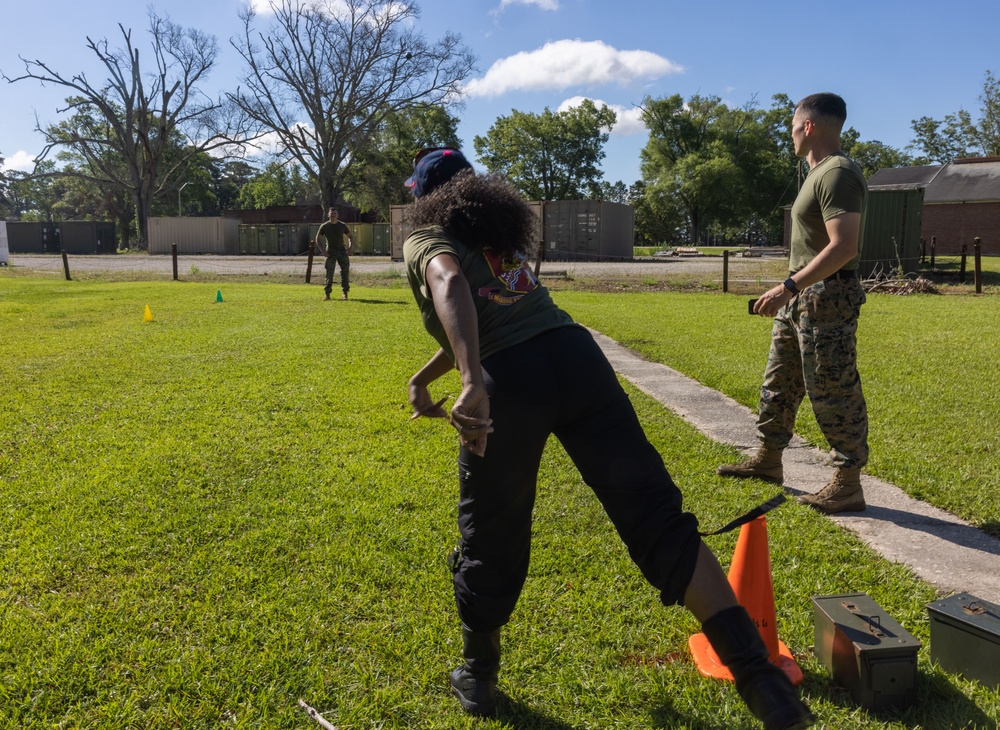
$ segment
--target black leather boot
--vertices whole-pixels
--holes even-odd
[[[718,612],[703,624],[703,631],[719,658],[733,674],[738,692],[752,713],[763,723],[766,730],[799,730],[809,727],[815,722],[815,718],[807,706],[799,699],[796,689],[783,671],[769,660],[769,653],[756,627],[746,611],[741,605]]]
[[[487,632],[477,632],[462,626],[464,663],[451,672],[450,681],[452,692],[457,698],[465,711],[470,714],[487,717],[494,715],[496,710],[496,686],[500,660],[500,628]]]

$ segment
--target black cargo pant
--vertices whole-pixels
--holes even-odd
[[[482,362],[495,432],[489,435],[485,455],[480,458],[461,448],[459,456],[460,497],[458,518],[461,540],[453,558],[454,588],[460,619],[469,629],[487,631],[507,623],[527,576],[537,475],[545,442],[551,433],[558,438],[588,485],[593,489],[644,576],[660,593],[661,600],[668,605],[680,602],[692,577],[700,543],[695,516],[682,511],[682,496],[669,475],[660,456],[646,438],[634,410],[615,373],[589,332],[578,326],[554,329],[491,356]]]

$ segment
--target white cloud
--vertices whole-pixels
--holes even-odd
[[[591,99],[598,108],[605,106],[613,110],[616,114],[616,122],[610,133],[615,136],[628,136],[643,133],[648,131],[642,119],[642,110],[637,107],[626,107],[619,105],[610,104],[598,99]],[[564,112],[577,106],[590,97],[577,96],[564,100],[558,108],[557,112]]]
[[[501,11],[510,6],[518,4],[525,5],[534,5],[539,7],[540,9],[553,11],[558,10],[559,7],[558,0],[502,0],[499,9]]]
[[[522,52],[496,61],[482,78],[471,80],[464,89],[471,96],[494,96],[513,91],[557,90],[575,86],[598,86],[614,83],[624,86],[638,79],[649,79],[684,72],[682,67],[655,53],[641,50],[619,50],[600,41],[567,40],[549,42],[536,51]]]
[[[4,158],[4,163],[1,169],[5,171],[15,170],[25,172],[29,172],[33,170],[35,165],[35,156],[23,150],[19,150],[14,154],[8,157]]]

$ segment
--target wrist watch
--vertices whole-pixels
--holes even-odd
[[[798,294],[799,290],[791,276],[789,276],[783,283],[784,287],[790,292],[794,295]]]

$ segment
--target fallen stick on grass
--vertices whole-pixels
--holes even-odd
[[[326,730],[337,730],[337,728],[322,717],[320,713],[301,699],[298,700],[298,705],[305,710],[306,713],[322,727]]]

